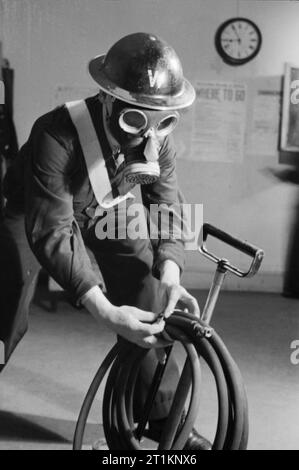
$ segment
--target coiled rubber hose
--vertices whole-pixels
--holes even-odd
[[[182,372],[168,417],[160,438],[158,450],[178,450],[183,449],[196,418],[199,404],[201,372],[199,358],[204,358],[214,377],[217,391],[218,411],[217,427],[212,450],[239,450],[246,449],[248,438],[248,421],[247,400],[241,374],[235,362],[217,333],[192,315],[179,310],[175,311],[166,321],[165,331],[172,340],[181,342],[187,354],[185,365]],[[102,381],[110,367],[103,398],[103,422],[105,437],[110,450],[138,450],[142,449],[140,441],[143,433],[152,402],[160,382],[165,365],[158,365],[144,410],[145,421],[135,428],[133,414],[134,389],[140,365],[148,350],[127,342],[120,341],[111,349],[98,370],[91,384],[83,403],[78,419],[73,442],[73,450],[81,449],[87,420],[93,402]],[[186,415],[183,425],[179,426],[184,408]],[[165,349],[170,353],[171,347]],[[186,411],[187,400],[189,405]]]

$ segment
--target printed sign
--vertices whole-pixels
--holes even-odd
[[[245,84],[230,82],[203,82],[201,81],[196,83],[196,94],[195,113],[192,131],[192,144],[191,159],[194,160],[212,162],[240,162],[243,158],[245,135],[246,111],[247,90]]]

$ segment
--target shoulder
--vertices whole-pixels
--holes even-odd
[[[29,139],[33,142],[39,140],[44,136],[49,136],[56,141],[60,145],[68,151],[72,146],[73,141],[76,136],[74,127],[71,121],[69,114],[65,105],[65,104],[52,110],[41,116],[34,122]]]
[[[65,103],[40,116],[34,123],[31,132],[30,137],[34,139],[44,134],[49,136],[53,139],[68,152],[70,153],[78,143],[78,135],[67,108],[66,103]],[[95,97],[91,97],[86,100],[89,109],[95,107]]]

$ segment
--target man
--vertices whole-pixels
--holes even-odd
[[[165,317],[169,316],[179,300],[195,315],[199,314],[198,302],[179,284],[184,262],[184,241],[174,236],[175,226],[170,227],[168,238],[159,236],[157,241],[130,236],[129,229],[125,237],[103,237],[99,230],[104,217],[115,219],[125,221],[128,229],[132,218],[129,208],[134,201],[130,189],[140,183],[143,204],[149,212],[152,204],[163,204],[167,207],[179,207],[180,201],[175,169],[175,152],[170,135],[179,119],[179,110],[191,105],[195,97],[193,86],[184,78],[180,62],[174,50],[162,40],[150,34],[136,33],[123,38],[111,47],[107,54],[94,58],[89,65],[90,74],[99,85],[99,95],[77,102],[68,103],[47,113],[36,121],[27,142],[22,148],[6,179],[7,206],[5,219],[1,232],[2,259],[6,259],[2,275],[1,339],[5,343],[6,361],[26,330],[28,308],[39,263],[73,298],[77,305],[83,305],[98,320],[105,323],[113,332],[145,348],[162,347],[165,341],[157,336],[164,329],[164,321],[156,322],[157,314],[164,310]],[[150,428],[159,432],[170,407],[173,388],[178,375],[176,364],[171,359],[151,414]],[[156,354],[152,350],[147,355],[140,377],[140,402],[150,383],[156,362]],[[210,445],[194,431],[187,442],[187,448],[205,449]],[[86,248],[93,252],[104,280],[108,296],[103,295],[100,279],[93,269]],[[24,236],[23,213],[25,211],[25,226],[30,249]],[[172,219],[175,225],[180,218],[178,208]]]

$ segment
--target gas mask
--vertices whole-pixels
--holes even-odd
[[[158,161],[159,157],[159,152],[165,137],[171,133],[177,125],[180,116],[177,111],[168,110],[164,111],[147,109],[136,106],[130,105],[119,100],[114,100],[106,95],[107,110],[109,116],[108,125],[111,132],[119,144],[121,154],[123,154],[124,160],[122,167],[124,177],[127,183],[133,186],[137,184],[150,184],[155,182],[160,176],[160,169]]]

